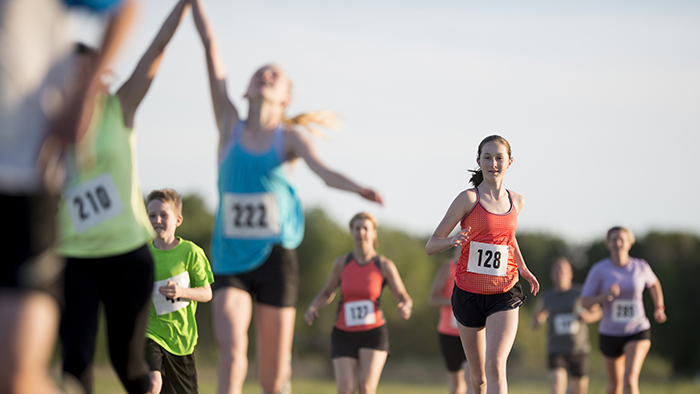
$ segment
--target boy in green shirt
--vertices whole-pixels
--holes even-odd
[[[148,215],[157,237],[149,244],[154,260],[155,280],[152,296],[152,306],[146,333],[146,358],[150,368],[151,393],[198,393],[197,379],[193,353],[198,337],[195,315],[197,302],[209,302],[212,297],[211,285],[213,277],[208,261],[202,249],[193,243],[175,236],[175,230],[184,221],[181,214],[182,204],[180,195],[172,189],[153,190],[146,198]]]

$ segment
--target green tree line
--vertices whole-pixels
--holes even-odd
[[[700,324],[700,314],[695,311],[692,302],[695,290],[695,278],[700,277],[700,239],[697,234],[652,231],[644,235],[639,234],[630,254],[648,261],[661,282],[666,302],[668,321],[660,325],[652,321],[652,353],[668,361],[677,375],[688,375],[700,372],[700,337],[693,332]],[[396,314],[396,301],[387,289],[382,297],[382,306],[389,325],[392,357],[437,360],[439,353],[436,330],[438,311],[427,306],[427,298],[434,276],[441,264],[451,257],[452,251],[432,256],[425,255],[424,246],[429,235],[421,237],[410,235],[400,230],[386,227],[380,223],[378,231],[379,244],[378,251],[395,262],[408,291],[414,301],[413,315],[409,321],[402,321]],[[330,335],[337,310],[338,298],[321,311],[321,316],[310,328],[302,319],[303,312],[325,282],[334,258],[352,251],[353,245],[348,226],[340,226],[320,208],[311,208],[306,211],[306,232],[304,241],[298,249],[300,268],[300,288],[294,346],[294,356],[313,356],[330,358]],[[518,232],[518,241],[527,264],[539,279],[542,289],[552,288],[549,274],[551,261],[558,256],[567,256],[574,264],[574,281],[582,284],[591,265],[609,255],[604,243],[605,229],[598,240],[586,245],[572,244],[555,235],[532,232]],[[198,244],[208,251],[211,240],[213,217],[199,196],[191,195],[183,198],[183,223],[177,234]],[[520,328],[509,363],[528,363],[534,353],[544,361],[544,332],[534,333],[529,329],[529,318],[535,303],[526,281],[520,281],[528,298],[522,309]],[[206,355],[215,360],[215,344],[211,327],[211,304],[200,304],[197,317],[200,330],[198,354]],[[652,309],[650,297],[645,293],[648,315]],[[591,325],[591,337],[595,343],[597,325]],[[251,345],[251,361],[254,356],[254,349]]]

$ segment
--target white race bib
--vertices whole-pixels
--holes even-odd
[[[347,327],[362,325],[368,325],[376,323],[376,317],[374,303],[370,300],[360,300],[358,301],[348,302],[344,304],[344,309],[345,323]]]
[[[75,231],[79,234],[120,214],[123,210],[123,206],[115,183],[112,177],[109,173],[105,173],[84,183],[67,190],[64,195],[65,199]]]
[[[634,319],[638,314],[638,310],[637,303],[631,300],[614,300],[612,303],[612,318],[613,322],[618,323],[625,323],[630,321]]]
[[[224,225],[224,234],[226,238],[234,238],[257,239],[276,237],[280,234],[281,228],[278,203],[274,194],[270,193],[249,193],[245,194],[233,193],[225,193],[223,197],[223,203],[222,207],[225,224]]]
[[[577,316],[571,313],[566,314],[558,314],[554,317],[553,324],[554,331],[556,335],[573,335],[577,334],[580,330],[581,326]]]
[[[472,241],[470,244],[469,258],[467,268],[468,272],[472,272],[477,273],[495,276],[506,276],[509,251],[508,245],[498,245],[483,243]]]
[[[450,326],[453,328],[458,328],[457,322],[454,313],[452,313],[451,316],[450,322]]]
[[[186,270],[185,272],[164,280],[154,282],[152,297],[155,309],[157,315],[162,315],[173,312],[185,308],[190,302],[190,300],[172,299],[166,299],[166,297],[159,293],[158,289],[161,287],[166,286],[168,281],[177,283],[179,287],[190,288],[190,280],[188,272]]]

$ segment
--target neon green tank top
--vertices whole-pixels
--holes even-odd
[[[82,258],[95,258],[112,256],[127,253],[145,244],[155,235],[150,224],[138,183],[134,131],[125,126],[120,100],[115,94],[97,98],[91,125],[88,131],[78,143],[66,152],[68,180],[59,203],[57,252],[62,256]]]

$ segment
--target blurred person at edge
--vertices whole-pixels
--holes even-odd
[[[46,372],[54,347],[61,303],[63,260],[54,254],[56,205],[63,178],[62,154],[66,145],[74,141],[85,129],[93,107],[94,96],[100,83],[99,76],[115,54],[129,25],[135,7],[132,1],[0,0],[0,206],[6,231],[1,239],[6,255],[0,267],[0,356],[0,393],[53,393],[57,390]],[[87,76],[79,81],[67,78],[73,67],[71,42],[68,36],[69,14],[78,6],[106,16],[106,28],[99,54],[85,71]]]

